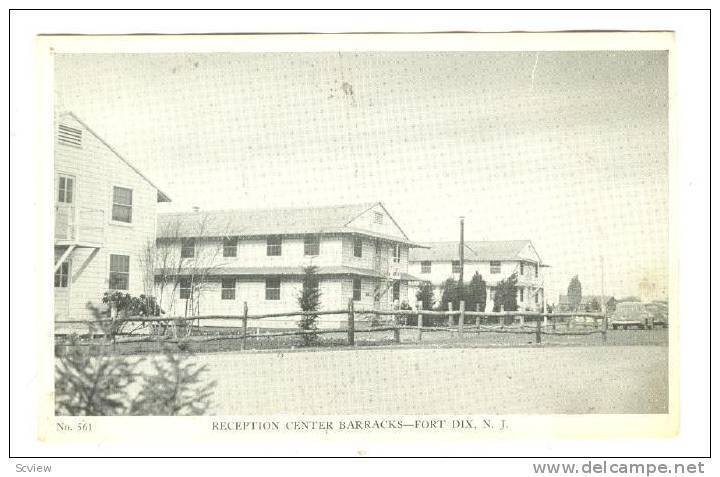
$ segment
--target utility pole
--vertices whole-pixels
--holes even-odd
[[[459,256],[460,265],[459,280],[458,288],[459,296],[459,300],[462,301],[464,300],[463,286],[464,272],[464,216],[460,216],[460,233]]]
[[[606,311],[605,288],[604,283],[604,256],[600,255],[601,269],[601,310],[604,314]]]

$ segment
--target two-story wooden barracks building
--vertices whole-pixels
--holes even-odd
[[[303,267],[317,265],[321,295],[321,309],[345,309],[352,298],[357,308],[389,309],[401,301],[408,301],[408,282],[418,279],[408,274],[408,253],[410,248],[420,246],[412,242],[381,203],[303,208],[209,211],[159,215],[157,233],[158,255],[156,266],[156,281],[163,309],[172,316],[215,315],[240,315],[246,301],[252,314],[297,311],[302,284]],[[265,326],[290,326],[295,320],[274,319],[261,322]]]
[[[515,273],[517,278],[517,301],[519,310],[539,310],[542,306],[544,298],[544,284],[543,269],[548,267],[541,262],[541,258],[530,240],[514,240],[510,241],[465,241],[464,263],[463,274],[466,284],[477,271],[487,283],[487,299],[485,311],[492,311],[493,307],[495,288],[500,281]],[[418,248],[411,250],[409,258],[409,272],[423,281],[433,283],[435,290],[435,300],[440,301],[442,294],[442,283],[449,278],[458,279],[460,273],[459,242],[424,242],[425,248]],[[416,293],[418,287],[413,287],[411,294]]]
[[[157,296],[167,316],[241,315],[246,301],[251,314],[297,312],[304,266],[317,265],[321,295],[321,309],[344,309],[352,298],[358,309],[389,309],[404,301],[414,305],[418,283],[430,280],[436,287],[439,300],[443,280],[459,275],[458,242],[416,243],[411,241],[382,203],[284,209],[201,211],[157,215],[157,203],[171,200],[96,133],[72,113],[62,113],[56,118],[55,165],[55,239],[54,292],[56,321],[88,320],[94,317],[90,307],[102,307],[101,300],[106,290]],[[518,303],[521,309],[538,308],[544,299],[541,259],[528,240],[501,242],[466,242],[464,277],[469,281],[476,270],[482,274],[489,286],[487,310],[492,309],[493,287],[513,272],[518,275]],[[261,323],[266,326],[292,326],[296,320],[272,320]],[[63,331],[88,331],[84,326],[63,326]]]

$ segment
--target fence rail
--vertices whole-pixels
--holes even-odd
[[[351,299],[347,308],[308,312],[298,311],[249,315],[247,301],[243,305],[243,315],[209,315],[185,317],[155,317],[141,316],[119,317],[90,321],[76,320],[56,321],[56,325],[71,324],[84,324],[112,330],[113,343],[128,342],[157,341],[157,338],[127,339],[128,334],[119,331],[125,323],[153,323],[164,329],[173,328],[173,337],[163,337],[164,342],[180,342],[176,328],[190,328],[196,321],[199,328],[204,320],[240,322],[239,332],[203,338],[208,341],[228,339],[240,339],[242,351],[246,348],[248,338],[262,338],[326,334],[331,333],[347,333],[347,345],[355,345],[355,333],[393,331],[395,343],[400,343],[400,330],[416,330],[416,341],[422,341],[423,333],[440,331],[454,333],[459,340],[463,340],[465,334],[496,333],[535,335],[535,343],[542,343],[542,335],[563,336],[573,336],[601,334],[603,343],[607,340],[608,321],[606,315],[601,313],[548,313],[515,311],[493,312],[465,311],[465,302],[460,302],[459,310],[422,310],[422,303],[418,302],[417,307],[411,310],[355,310],[354,303]],[[278,331],[248,335],[248,320],[311,316],[346,315],[345,319],[337,321],[347,326],[340,328],[309,330]],[[357,315],[389,316],[388,323],[366,328],[355,327]],[[592,318],[591,329],[578,330],[572,327],[573,320],[579,317]],[[438,317],[446,319],[429,326],[424,326],[425,317]],[[407,317],[416,317],[416,325],[407,325]],[[558,331],[558,322],[565,324],[565,331]],[[533,325],[525,325],[525,320],[534,321]],[[490,320],[497,321],[496,325],[487,325]],[[512,319],[513,325],[506,324],[507,319]],[[514,324],[517,319],[520,324]],[[588,323],[582,323],[587,328]]]

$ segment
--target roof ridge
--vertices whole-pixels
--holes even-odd
[[[379,202],[363,202],[361,203],[347,203],[332,205],[330,204],[324,205],[292,206],[270,207],[241,208],[241,207],[222,209],[201,209],[197,211],[180,211],[159,213],[158,215],[163,215],[167,216],[174,215],[185,215],[203,213],[219,213],[240,212],[263,211],[272,210],[276,211],[281,210],[292,210],[315,209],[332,209],[346,207],[363,207],[377,204]]]
[[[119,159],[123,162],[153,187],[161,195],[168,201],[171,201],[170,197],[166,194],[133,164],[122,155],[100,135],[73,112],[69,110],[65,110],[57,113],[57,117],[69,116],[73,118],[85,128],[89,132],[115,155]]]

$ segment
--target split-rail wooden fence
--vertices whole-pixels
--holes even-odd
[[[465,303],[461,302],[458,310],[439,311],[422,309],[422,303],[418,302],[415,309],[407,310],[396,309],[392,310],[356,310],[352,299],[346,309],[258,314],[252,315],[248,313],[248,304],[244,303],[242,315],[213,315],[182,317],[144,316],[119,317],[92,321],[56,321],[57,325],[84,324],[104,329],[120,330],[127,323],[150,324],[162,330],[172,330],[170,336],[162,341],[177,342],[188,338],[179,336],[183,330],[203,329],[202,323],[211,320],[215,322],[226,322],[238,331],[212,336],[194,336],[192,342],[198,342],[225,339],[241,339],[241,350],[245,350],[248,339],[257,339],[277,337],[347,333],[347,345],[354,346],[356,333],[392,331],[394,343],[400,343],[401,330],[415,330],[416,342],[422,341],[424,333],[437,332],[449,332],[454,334],[458,340],[463,340],[466,336],[479,333],[502,333],[534,335],[535,343],[541,343],[543,335],[567,336],[600,334],[604,344],[607,340],[608,320],[606,314],[585,312],[563,313],[547,313],[522,311],[485,312],[465,310]],[[321,316],[332,315],[345,315],[344,326],[339,328],[308,330],[293,329],[264,332],[248,333],[248,321],[282,318],[296,318],[305,315]],[[156,338],[119,332],[112,336],[112,343],[129,342],[158,341]],[[378,326],[356,327],[357,315],[374,316]],[[432,326],[425,326],[424,320],[432,318]],[[415,317],[414,324],[408,325],[408,317]],[[384,321],[379,317],[387,317]]]

